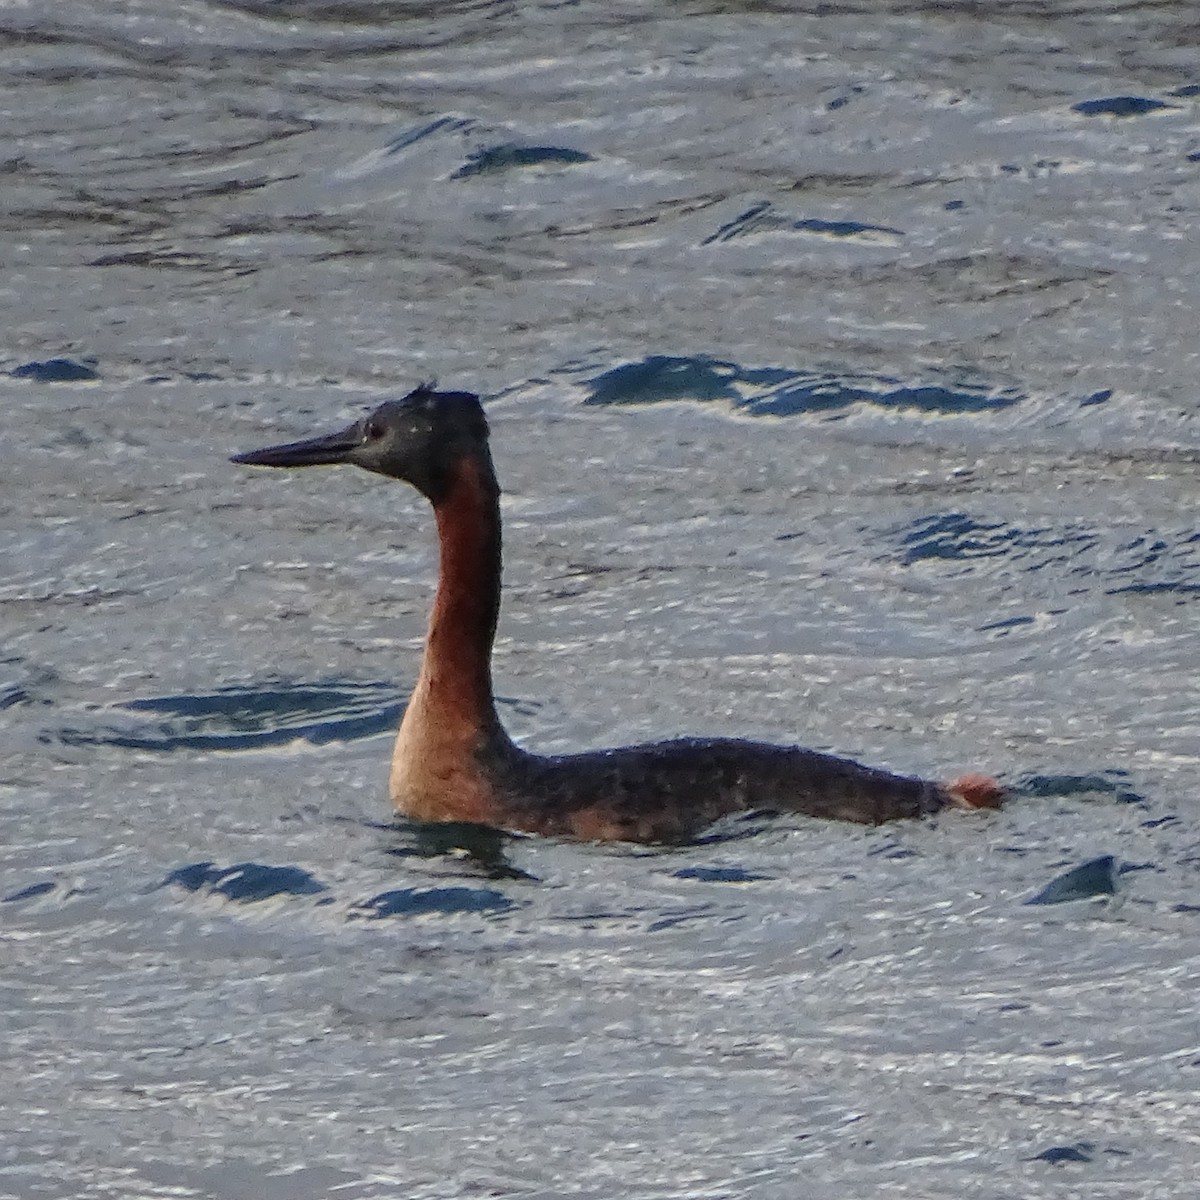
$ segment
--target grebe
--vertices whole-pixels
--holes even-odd
[[[439,537],[440,570],[420,673],[399,729],[391,765],[390,794],[396,812],[421,821],[474,823],[519,831],[592,840],[675,842],[688,839],[725,814],[751,810],[790,811],[869,824],[929,814],[946,807],[993,808],[1002,802],[1000,785],[984,775],[967,775],[945,785],[895,774],[806,749],[731,738],[673,740],[563,756],[538,756],[515,746],[503,728],[494,705],[490,662],[500,603],[501,569],[500,491],[489,452],[487,423],[478,396],[463,392],[439,392],[424,384],[402,399],[390,401],[339,433],[234,456],[233,463],[287,468],[348,463],[411,484],[432,503]]]

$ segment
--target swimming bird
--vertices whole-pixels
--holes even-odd
[[[516,746],[501,724],[494,701],[490,660],[500,607],[501,571],[500,491],[490,454],[487,421],[478,396],[465,392],[440,392],[425,384],[400,399],[387,401],[362,419],[337,433],[233,456],[234,463],[285,468],[348,463],[412,485],[432,504],[439,541],[439,574],[420,671],[396,738],[390,773],[390,797],[397,813],[424,822],[467,822],[532,833],[589,840],[661,843],[685,841],[725,814],[754,810],[789,811],[868,824],[929,814],[948,807],[993,808],[1001,803],[1001,787],[987,776],[971,774],[945,784],[899,775],[808,749],[733,738],[686,738],[559,756],[541,756]]]

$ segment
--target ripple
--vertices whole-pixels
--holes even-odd
[[[464,180],[482,176],[500,176],[509,172],[533,169],[562,169],[597,161],[593,155],[578,149],[553,144],[525,142],[504,136],[507,130],[487,124],[473,117],[453,114],[443,114],[400,131],[382,146],[336,172],[334,177],[344,182],[375,179],[380,184],[399,178],[397,173],[410,178],[419,173],[424,181]]]
[[[326,684],[283,683],[227,686],[208,693],[139,698],[111,706],[115,710],[153,719],[136,721],[107,721],[45,729],[37,736],[42,745],[55,742],[74,747],[104,746],[149,752],[259,750],[302,741],[315,745],[360,740],[395,731],[406,707],[407,693],[388,684],[346,682]],[[525,716],[540,708],[538,702],[497,696],[497,704]]]
[[[493,889],[454,886],[448,887],[394,889],[380,893],[359,905],[351,914],[377,919],[396,916],[412,917],[433,914],[449,915],[466,913],[477,914],[494,914],[508,911],[516,907],[515,902],[500,892]]]
[[[811,217],[799,217],[779,211],[770,201],[762,201],[751,206],[702,240],[701,245],[711,245],[765,234],[794,233],[817,235],[843,240],[855,238],[870,241],[891,241],[904,236],[903,231],[895,228],[849,220],[834,220]]]
[[[1131,560],[1111,569],[1109,575],[1122,580],[1127,576],[1164,575],[1168,578],[1139,578],[1127,583],[1121,582],[1109,589],[1109,594],[1161,593],[1200,594],[1200,533],[1188,531],[1179,534],[1146,532],[1118,547],[1117,553]]]
[[[55,890],[57,885],[51,881],[41,881],[30,885],[4,896],[0,902],[7,903],[20,902],[36,898]]]
[[[394,155],[429,137],[442,132],[468,132],[476,123],[470,118],[445,115],[409,128],[388,142],[383,150],[385,154]]]
[[[496,174],[515,168],[525,168],[537,166],[568,166],[596,161],[594,157],[584,152],[567,148],[550,146],[528,146],[511,143],[506,143],[483,148],[469,155],[466,163],[452,174],[450,178],[458,180],[485,174]]]
[[[984,521],[961,512],[953,511],[924,517],[903,528],[900,534],[901,551],[900,560],[905,566],[931,559],[960,561],[981,558],[1004,557],[1019,559],[1035,556],[1037,561],[1027,569],[1036,570],[1053,562],[1062,562],[1085,550],[1095,547],[1100,540],[1098,534],[1048,526],[1015,526],[1003,521]]]
[[[303,740],[315,745],[366,738],[394,728],[406,704],[400,691],[384,684],[369,684],[229,686],[207,694],[168,696],[132,700],[116,706],[124,711],[159,718],[152,723],[121,725],[106,723],[90,728],[69,727],[43,733],[40,741],[56,740],[71,746],[107,745],[127,749],[167,752],[178,750],[237,750],[260,749]]]
[[[329,888],[306,869],[293,865],[274,865],[248,861],[223,867],[208,860],[177,867],[162,880],[160,887],[178,887],[190,892],[221,896],[237,904],[255,904],[281,896],[320,896],[319,905],[324,906],[336,903]],[[352,918],[365,916],[374,919],[395,916],[416,916],[432,914],[499,913],[516,907],[515,902],[496,889],[464,886],[400,888],[385,891],[353,906],[348,915]],[[47,890],[45,885],[34,885],[6,899],[26,899]]]
[[[634,405],[683,400],[702,402],[724,401],[738,411],[754,415],[785,416],[840,412],[856,404],[944,415],[975,413],[1012,407],[1026,398],[1022,393],[981,380],[956,379],[953,383],[905,381],[898,378],[831,371],[808,371],[777,367],[753,368],[704,356],[693,357],[652,355],[635,362],[627,362],[586,380],[585,405]]]
[[[897,558],[905,566],[931,562],[968,563],[974,560],[1003,559],[1019,564],[1029,573],[1056,567],[1074,580],[1093,580],[1108,594],[1176,594],[1184,597],[1200,594],[1200,534],[1193,530],[1147,530],[1131,537],[1077,523],[1024,525],[954,510],[929,514],[886,532],[898,541]]]

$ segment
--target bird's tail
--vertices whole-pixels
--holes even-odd
[[[944,790],[951,805],[968,809],[995,809],[1002,805],[1004,798],[1004,791],[996,780],[983,774],[974,773],[961,776],[943,785]]]

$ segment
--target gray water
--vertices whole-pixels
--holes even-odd
[[[1191,1197],[1200,1163],[1200,812],[1197,316],[1200,120],[1193,6],[1090,0],[1057,3],[465,4],[73,1],[5,7],[0,252],[3,575],[0,579],[0,1197],[764,1198]],[[229,466],[227,454],[337,426],[379,399],[431,378],[486,395],[505,498],[506,590],[495,668],[505,721],[523,744],[550,752],[693,732],[796,741],[924,775],[988,769],[1013,789],[1007,810],[864,830],[784,817],[732,821],[684,849],[600,847],[390,824],[384,790],[390,738],[416,670],[436,559],[429,513],[407,489],[348,470],[276,475]]]

